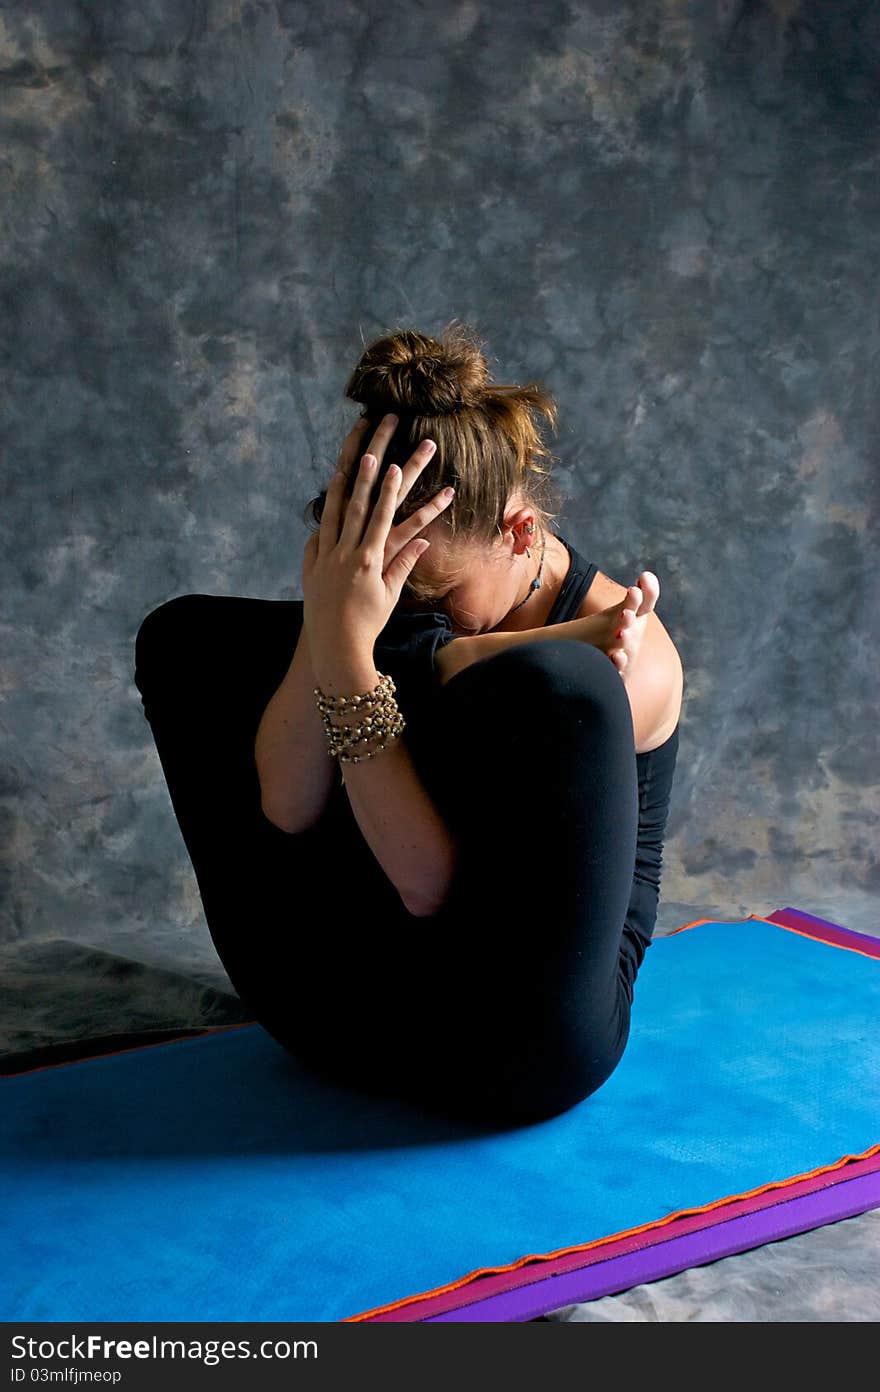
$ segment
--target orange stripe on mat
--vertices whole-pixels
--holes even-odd
[[[807,930],[795,928],[788,924],[783,924],[756,914],[750,914],[743,920],[730,920],[731,923],[744,922],[751,920],[767,923],[771,926],[839,949],[861,955],[871,960],[879,960],[876,955],[863,949],[829,940],[823,936],[818,931],[814,933]],[[670,937],[704,923],[719,923],[723,920],[708,918],[702,918],[662,936]]]

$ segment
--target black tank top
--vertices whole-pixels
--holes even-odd
[[[587,562],[565,538],[556,533],[557,538],[563,543],[570,555],[570,565],[559,592],[545,621],[545,626],[569,621],[577,617],[577,613],[597,573],[596,563]]]

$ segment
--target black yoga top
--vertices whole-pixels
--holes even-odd
[[[654,930],[659,894],[663,844],[679,740],[678,724],[668,739],[654,750],[636,754],[639,806],[637,845],[632,889],[621,943],[621,972],[630,1001],[634,980]],[[410,747],[417,767],[420,762],[419,732],[427,727],[425,718],[440,688],[433,665],[437,649],[456,638],[450,618],[444,612],[430,609],[395,610],[376,642],[373,658],[378,669],[391,674],[397,687],[396,696],[404,719],[412,725]],[[559,536],[571,557],[568,571],[544,625],[574,620],[597,572],[597,565],[584,559],[564,537]]]

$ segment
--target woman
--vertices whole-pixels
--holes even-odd
[[[337,474],[311,508],[318,527],[305,546],[301,602],[185,594],[148,613],[137,635],[135,676],[197,880],[212,939],[234,986],[262,1025],[301,1061],[330,1079],[502,1126],[550,1118],[588,1097],[612,1074],[627,1044],[634,982],[654,930],[683,686],[681,662],[654,609],[660,585],[647,570],[629,589],[613,583],[551,529],[553,497],[536,415],[556,421],[553,399],[537,388],[496,385],[469,330],[453,323],[438,339],[405,330],[380,339],[365,349],[345,392],[365,409],[342,447]]]

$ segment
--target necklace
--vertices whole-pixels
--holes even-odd
[[[546,547],[546,538],[542,536],[542,545],[541,558],[538,571],[536,576],[531,583],[525,598],[512,608],[508,613],[508,617],[522,606],[541,585],[541,576],[543,568],[544,558],[544,554]]]

